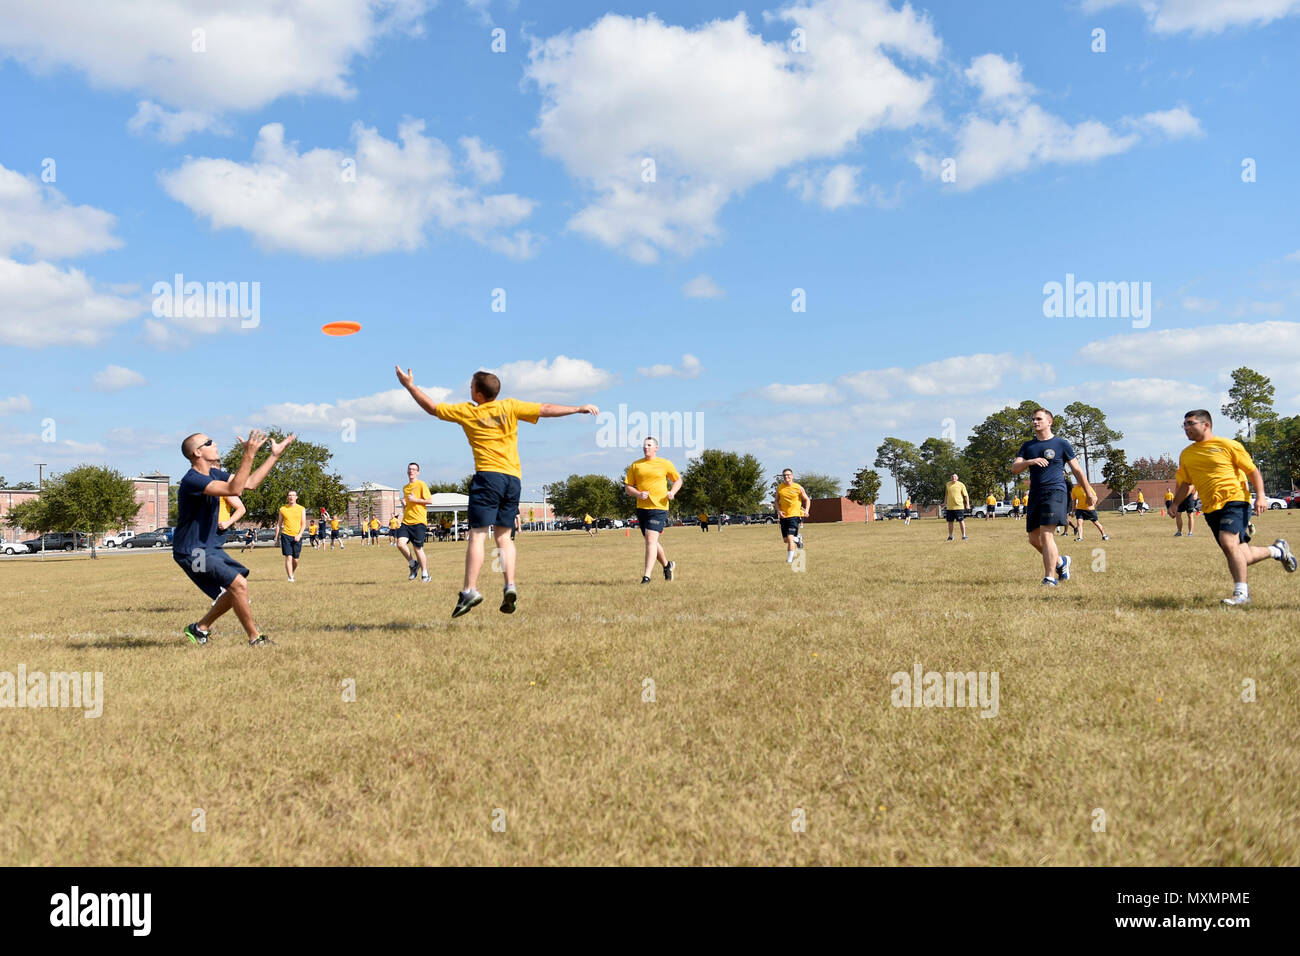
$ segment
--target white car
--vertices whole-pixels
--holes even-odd
[[[1266,496],[1264,500],[1266,509],[1271,510],[1278,510],[1285,509],[1289,506],[1286,501],[1281,499]],[[1254,505],[1256,496],[1252,492],[1251,497],[1251,504]]]
[[[118,534],[106,537],[103,541],[102,546],[108,548],[113,548],[122,546],[127,539],[134,536],[134,531],[126,531]]]
[[[0,553],[9,555],[29,553],[30,549],[25,544],[15,541],[0,542]]]

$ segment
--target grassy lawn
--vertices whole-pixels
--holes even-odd
[[[102,671],[104,712],[94,720],[73,709],[2,709],[0,861],[6,864],[1126,864],[1149,865],[1300,864],[1300,670],[1297,666],[1300,579],[1271,562],[1252,567],[1252,608],[1219,608],[1231,587],[1225,563],[1201,522],[1193,539],[1175,539],[1167,517],[1109,517],[1110,542],[1057,539],[1075,559],[1074,578],[1050,593],[1018,521],[970,522],[971,540],[949,544],[938,520],[807,527],[806,571],[791,572],[776,528],[672,529],[664,538],[679,579],[640,585],[641,539],[621,532],[531,534],[520,537],[520,610],[511,618],[496,611],[499,577],[484,572],[485,604],[458,621],[449,619],[463,567],[463,544],[429,544],[432,584],[408,583],[404,561],[387,545],[305,554],[296,584],[286,583],[277,549],[246,554],[255,617],[279,647],[250,651],[230,614],[205,648],[190,647],[179,634],[208,604],[164,552],[1,560],[0,671]],[[891,674],[922,670],[998,672],[998,708],[893,707]],[[1256,544],[1284,535],[1300,546],[1295,511],[1261,516]],[[1256,700],[1242,701],[1245,678],[1254,681]]]

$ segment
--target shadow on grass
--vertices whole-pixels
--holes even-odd
[[[189,646],[185,638],[178,633],[176,637],[171,639],[165,639],[149,637],[141,637],[119,636],[87,641],[79,640],[69,644],[68,647],[73,650],[102,649],[131,649],[168,646],[181,647]]]
[[[312,625],[306,630],[329,632],[388,631],[408,631],[433,629],[433,624],[418,622],[399,622],[395,621],[387,623],[356,623],[348,624]]]
[[[1127,603],[1135,609],[1158,610],[1187,610],[1189,606],[1186,600],[1172,596],[1145,596],[1131,599]]]

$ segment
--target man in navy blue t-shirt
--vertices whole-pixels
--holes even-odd
[[[1042,584],[1053,587],[1070,576],[1071,557],[1059,555],[1055,540],[1054,527],[1066,524],[1069,502],[1064,468],[1069,468],[1087,495],[1087,510],[1095,508],[1096,494],[1086,477],[1069,442],[1052,434],[1053,416],[1047,409],[1038,408],[1033,415],[1034,438],[1022,445],[1011,468],[1013,474],[1018,475],[1028,469],[1030,473],[1030,486],[1026,516],[1026,527],[1030,542],[1042,556],[1045,574]]]
[[[252,465],[255,454],[267,440],[264,433],[255,429],[244,444],[242,461],[234,477],[218,467],[220,456],[214,440],[202,433],[192,434],[183,441],[181,451],[191,466],[178,485],[178,519],[173,538],[173,558],[187,575],[214,603],[202,619],[186,627],[183,634],[194,644],[207,644],[210,626],[227,611],[233,609],[248,635],[250,646],[266,646],[275,644],[257,630],[249,607],[247,584],[248,569],[222,550],[222,535],[218,528],[219,499],[223,496],[237,496],[260,485],[295,436],[291,434],[281,442],[272,443],[270,456],[253,472]]]

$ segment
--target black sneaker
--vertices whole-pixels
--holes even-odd
[[[515,586],[509,586],[504,589],[502,605],[501,603],[499,610],[503,613],[510,614],[514,612],[516,608],[517,598],[517,592]]]
[[[419,565],[417,560],[410,560],[408,563],[409,574],[408,581],[414,581],[419,573]]]
[[[463,615],[482,602],[483,598],[482,594],[474,590],[467,592],[463,591],[458,594],[458,601],[453,611],[452,617],[455,618]]]
[[[640,583],[645,584],[650,583],[651,579],[649,576],[643,576]]]
[[[248,642],[248,646],[251,648],[256,647],[265,647],[278,646],[277,643],[271,640],[265,635],[261,635],[256,639]]]
[[[665,581],[672,581],[674,577],[675,567],[675,561],[670,561],[663,569],[663,573]]]
[[[186,626],[183,632],[185,637],[194,645],[203,645],[207,643],[209,638],[209,634],[201,630],[196,622]]]

